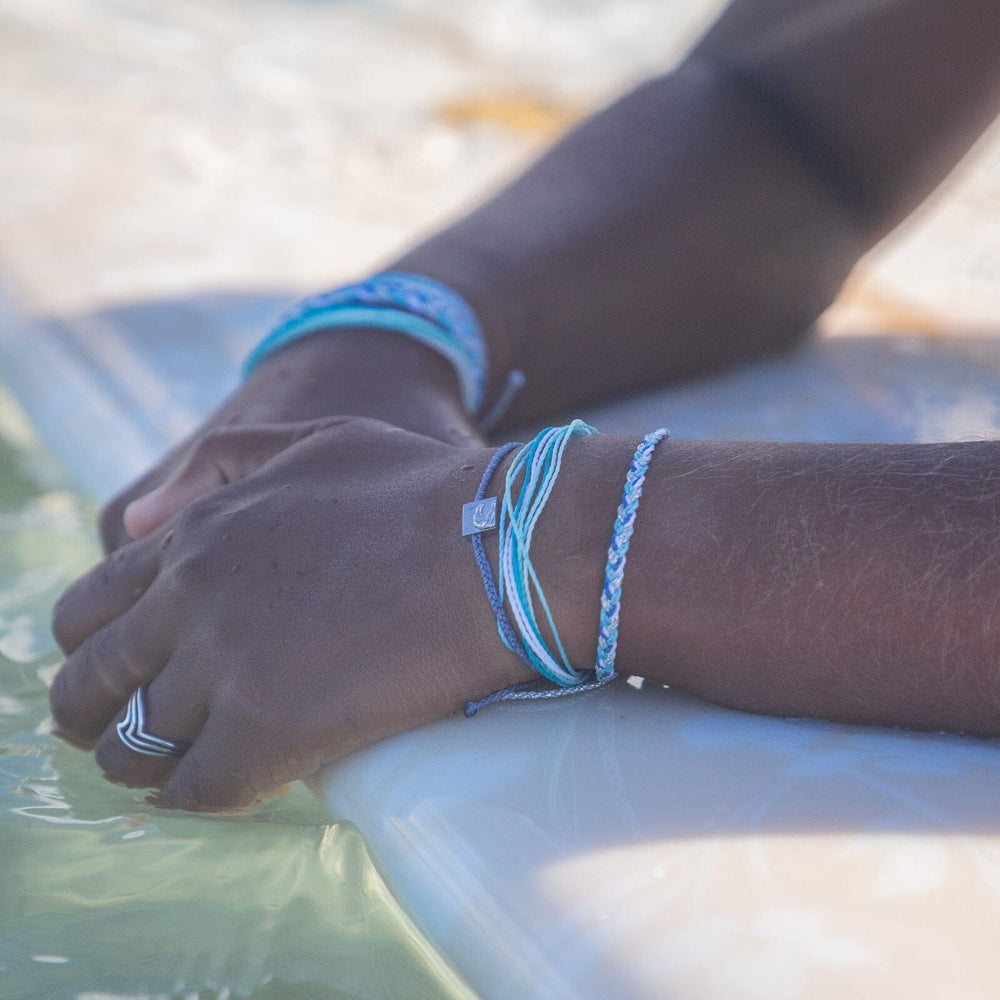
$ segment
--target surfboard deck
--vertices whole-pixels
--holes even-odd
[[[540,998],[695,998],[994,997],[1000,992],[1000,964],[993,959],[993,928],[1000,913],[1000,826],[992,792],[1000,786],[1000,742],[751,716],[714,707],[658,686],[621,683],[610,689],[552,703],[496,705],[471,720],[454,717],[384,742],[330,767],[319,784],[333,816],[359,826],[387,883],[414,921],[472,987],[489,1000]],[[282,296],[215,296],[111,310],[73,322],[28,322],[1,307],[0,367],[37,428],[83,488],[100,500],[125,484],[192,427],[235,382],[237,360],[284,301]],[[933,440],[996,436],[1000,428],[1000,341],[987,338],[897,337],[819,339],[789,356],[582,413],[602,430],[638,434],[664,423],[679,437],[793,440]]]

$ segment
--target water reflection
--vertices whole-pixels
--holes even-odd
[[[449,998],[469,996],[405,918],[375,871],[359,833],[348,825],[328,825],[321,805],[302,787],[250,814],[224,817],[191,816],[152,809],[141,792],[116,787],[102,780],[90,756],[57,742],[48,733],[47,685],[60,659],[48,630],[50,607],[64,586],[96,558],[91,509],[68,491],[53,489],[35,450],[13,442],[4,418],[11,404],[0,400],[0,900],[0,994],[8,1000],[186,997],[273,1000],[404,997]]]

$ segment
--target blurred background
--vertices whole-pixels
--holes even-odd
[[[50,737],[46,688],[60,661],[48,630],[49,609],[63,587],[97,557],[91,500],[122,484],[213,405],[245,349],[285,300],[363,274],[503,181],[580,116],[678,59],[721,5],[711,0],[0,0],[0,995],[9,1000],[177,997],[318,1000],[469,997],[386,892],[357,832],[337,824],[303,789],[245,818],[181,817],[151,811],[141,795],[105,784],[89,758]],[[991,339],[1000,329],[1000,135],[995,128],[926,207],[863,262],[821,325],[827,335],[897,333],[907,350],[948,339],[947,349],[924,351],[910,368],[880,343],[836,340],[832,350],[703,395],[697,386],[671,398],[674,430],[811,437],[830,428],[809,422],[802,400],[838,417],[837,432],[858,440],[899,432],[901,414],[925,410],[949,416],[905,431],[916,439],[1000,428],[1000,353]],[[940,355],[948,393],[913,388]],[[750,427],[746,415],[781,396],[788,405]],[[59,449],[71,481],[37,438]],[[966,335],[961,356],[948,353]]]
[[[722,5],[712,0],[232,0],[0,0],[0,283],[23,310],[64,316],[118,303],[174,298],[206,291],[312,290],[362,273],[501,182],[571,122],[645,76],[670,67]],[[991,137],[903,235],[864,264],[828,327],[839,330],[889,326],[933,332],[949,325],[991,326],[1000,311],[1000,145]]]

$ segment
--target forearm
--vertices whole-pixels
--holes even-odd
[[[512,422],[560,411],[615,392],[753,356],[789,343],[827,306],[866,243],[824,183],[803,169],[798,152],[782,130],[722,73],[693,62],[669,76],[650,81],[572,132],[526,173],[489,202],[404,257],[396,266],[441,278],[463,292],[482,315],[496,371],[521,368],[528,380],[511,413]]]
[[[659,446],[647,479],[625,574],[617,669],[658,680],[722,704],[750,711],[1000,735],[1000,620],[996,619],[1000,586],[1000,501],[994,475],[1000,449],[996,442],[933,445],[743,444],[674,441]],[[616,498],[634,441],[603,436],[576,441],[553,497],[554,511],[535,558],[559,621],[567,621],[576,663],[593,656],[601,574]]]
[[[1000,7],[992,0],[826,0],[820,3],[800,0],[736,0],[696,48],[695,57],[716,65],[784,123],[814,171],[835,190],[847,210],[870,227],[874,239],[884,234],[914,209],[949,172],[1000,110]]]
[[[991,1],[901,0],[882,3],[737,0],[676,73],[650,82],[578,127],[521,177],[475,211],[404,256],[395,266],[434,275],[458,287],[483,315],[498,378],[511,366],[525,370],[529,382],[511,416],[516,421],[567,408],[606,394],[752,356],[787,344],[807,328],[832,299],[857,258],[918,203],[967,149],[997,110],[1000,84],[1000,13]]]

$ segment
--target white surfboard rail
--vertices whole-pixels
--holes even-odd
[[[333,816],[358,824],[390,888],[428,938],[480,994],[490,1000],[663,1000],[903,997],[994,998],[1000,994],[1000,965],[993,946],[1000,912],[1000,743],[755,716],[719,709],[656,685],[617,687],[553,703],[495,705],[472,719],[452,718],[387,741],[336,764],[320,782]],[[39,431],[84,488],[100,500],[124,484],[191,427],[234,382],[238,359],[283,300],[278,296],[214,296],[117,310],[71,322],[24,319],[1,307],[0,368]],[[875,337],[818,341],[786,357],[582,414],[603,430],[640,433],[664,422],[679,437],[823,440],[925,440],[996,436],[1000,429],[1000,339]]]

